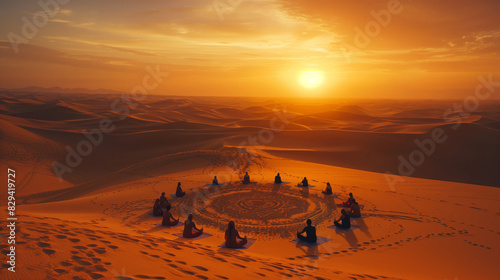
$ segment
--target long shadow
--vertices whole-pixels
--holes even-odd
[[[348,231],[341,231],[337,230],[337,233],[346,239],[346,240],[352,248],[354,248],[358,247],[358,240],[353,231],[352,230]]]
[[[309,199],[309,188],[305,187],[303,188],[301,188],[300,192],[302,197],[307,199],[308,197]]]
[[[324,195],[325,197],[325,201],[329,202],[328,203],[328,205],[330,205],[334,211],[338,208],[337,207],[335,201],[335,197],[332,195]]]
[[[305,246],[298,243],[296,243],[296,248],[300,249],[306,256],[311,258],[318,259],[319,255],[319,251],[318,248],[320,246],[315,246],[311,247]]]
[[[359,224],[360,228],[360,229],[367,237],[372,238],[372,236],[370,232],[369,233],[369,229],[364,220],[364,218],[360,218],[362,219],[357,219],[355,220],[358,226]]]

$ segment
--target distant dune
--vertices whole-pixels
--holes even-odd
[[[16,253],[20,261],[15,275],[0,267],[1,279],[288,279],[477,279],[496,279],[498,274],[499,196],[500,136],[500,103],[486,102],[459,123],[443,120],[443,112],[453,107],[453,101],[341,101],[205,97],[201,98],[148,96],[143,102],[113,110],[111,104],[122,97],[115,94],[4,92],[0,94],[0,164],[4,170],[11,168],[17,171],[16,207],[20,222]],[[182,232],[182,227],[161,227],[161,217],[154,217],[151,212],[153,201],[166,191],[174,217],[183,222],[191,212],[195,222],[210,235],[198,240],[190,240],[174,235]],[[350,191],[363,206],[362,218],[352,219],[353,229],[346,231],[332,229],[333,222],[340,217],[339,203],[346,200]],[[232,219],[241,233],[255,241],[248,249],[236,250],[218,247],[224,242],[224,230]],[[323,243],[317,247],[290,242],[310,217]],[[397,177],[397,184],[390,184],[384,172],[390,172],[397,175],[401,170],[411,177]],[[181,198],[172,197],[179,181],[187,194]],[[55,162],[66,168],[61,180],[55,176]],[[0,221],[0,237],[10,236],[4,221]],[[331,183],[334,195],[325,196],[322,192],[327,182]],[[311,188],[295,187],[304,177],[308,177]],[[250,173],[252,184],[240,184],[245,171]],[[273,178],[279,171],[285,184],[273,184]],[[217,175],[221,186],[209,185]],[[102,122],[113,130],[104,132]],[[7,245],[1,245],[2,251],[7,252]]]
[[[296,104],[273,100],[266,101],[223,98],[217,98],[210,101],[196,98],[167,98],[152,96],[134,108],[130,108],[130,114],[122,120],[118,118],[119,114],[109,109],[114,95],[96,95],[66,94],[37,94],[33,93],[13,94],[3,93],[2,113],[12,129],[3,129],[4,137],[8,138],[22,130],[32,135],[26,138],[36,142],[53,143],[61,153],[54,158],[54,149],[42,157],[62,160],[66,153],[60,148],[66,145],[74,146],[84,138],[80,131],[95,129],[102,118],[110,118],[117,129],[113,133],[105,136],[102,144],[89,156],[84,159],[78,171],[68,176],[67,180],[83,183],[85,178],[92,179],[151,158],[182,151],[195,151],[201,149],[219,149],[225,145],[237,146],[246,141],[248,137],[272,128],[271,120],[276,127],[282,124],[275,110],[288,112],[287,123],[282,127],[283,131],[273,132],[271,143],[257,143],[266,146],[270,153],[278,156],[370,171],[397,173],[400,164],[399,155],[407,158],[413,150],[418,149],[414,140],[428,138],[433,128],[442,128],[449,137],[446,143],[437,145],[434,153],[426,159],[424,164],[415,169],[411,176],[494,186],[500,186],[500,177],[494,171],[494,166],[500,166],[499,108],[488,104],[470,116],[461,120],[464,124],[457,130],[451,129],[441,115],[452,105],[447,102],[416,102],[418,107],[412,107],[405,102],[388,104],[358,101],[357,104],[346,104],[303,102],[304,113]],[[120,151],[128,151],[121,156],[124,160],[114,164],[113,155]],[[46,153],[45,148],[38,153]],[[420,108],[425,103],[427,108]]]

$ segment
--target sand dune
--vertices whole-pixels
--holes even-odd
[[[234,279],[296,279],[475,279],[479,270],[483,279],[496,279],[499,199],[498,185],[500,107],[488,103],[462,121],[459,128],[443,120],[442,113],[454,103],[440,102],[374,102],[294,101],[234,98],[166,98],[152,95],[138,105],[123,119],[109,108],[116,95],[2,93],[0,108],[0,151],[2,168],[15,168],[20,175],[20,186],[17,193],[19,204],[19,271],[16,278],[6,272],[4,265],[0,272],[1,279],[155,279]],[[115,126],[114,132],[103,134],[102,142],[59,182],[51,167],[54,161],[65,162],[68,147],[74,148],[86,138],[82,130],[98,129],[101,118],[109,118]],[[188,213],[195,213],[195,220],[210,236],[193,242],[174,236],[183,228],[158,226],[162,219],[151,216],[152,202],[165,191],[173,207],[173,215],[184,221]],[[394,186],[388,184],[383,172],[397,173],[401,155],[406,158],[417,148],[415,141],[431,138],[433,129],[442,129],[447,136],[412,174]],[[353,220],[353,231],[337,231],[331,227],[340,210],[336,204],[346,199],[351,191],[364,206],[362,219]],[[218,247],[224,240],[223,232],[229,220],[234,220],[242,234],[257,240],[249,249],[235,250]],[[311,218],[325,243],[317,247],[309,247],[290,242],[306,218]],[[179,181],[188,194],[182,198],[170,199]],[[313,188],[301,189],[294,186],[306,175]],[[333,183],[334,195],[325,197],[321,192],[327,182]],[[245,186],[240,183],[244,172],[250,172],[253,183]],[[271,182],[278,171],[286,184],[276,186]],[[223,184],[220,188],[207,185],[216,175]],[[8,234],[2,223],[0,234],[4,237]]]

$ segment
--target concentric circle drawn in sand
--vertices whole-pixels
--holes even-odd
[[[191,204],[193,209],[196,213],[196,219],[199,224],[219,229],[222,233],[227,227],[227,223],[231,220],[235,222],[239,231],[246,234],[264,236],[271,239],[281,237],[286,237],[304,227],[306,219],[312,219],[315,225],[332,217],[333,210],[331,201],[325,200],[325,196],[309,193],[309,189],[301,189],[294,187],[269,184],[264,185],[254,184],[247,185],[231,184],[223,187],[211,187],[207,189],[201,189],[186,196],[184,203]]]

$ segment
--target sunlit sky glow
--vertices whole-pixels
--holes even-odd
[[[0,15],[2,19],[0,46],[0,88],[15,88],[31,86],[95,89],[100,88],[127,91],[142,81],[146,66],[160,64],[162,70],[171,74],[156,90],[154,94],[185,95],[283,96],[300,96],[311,90],[300,85],[300,73],[307,71],[320,71],[323,80],[320,86],[314,88],[319,96],[329,97],[392,98],[460,98],[471,93],[477,84],[478,75],[491,73],[495,76],[500,73],[500,16],[500,0],[436,0],[400,1],[400,13],[392,14],[386,26],[379,25],[380,31],[362,45],[356,43],[356,28],[363,30],[368,23],[375,20],[371,11],[378,12],[396,0],[381,1],[299,0],[215,0],[148,0],[70,1],[26,44],[20,45],[17,55],[13,50],[7,36],[11,32],[21,35],[22,17],[32,18],[34,12],[41,10],[38,1],[5,0],[0,2]],[[228,4],[221,20],[214,4]]]

